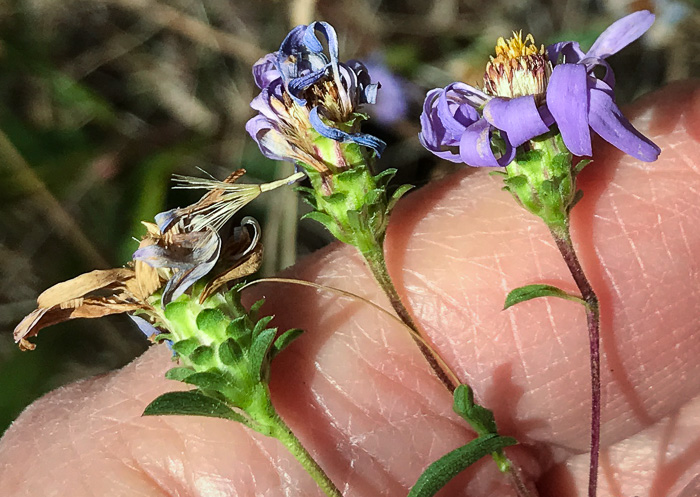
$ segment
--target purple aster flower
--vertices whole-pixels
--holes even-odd
[[[386,144],[377,137],[359,132],[359,126],[365,116],[358,112],[363,104],[375,102],[378,84],[372,83],[366,67],[359,61],[339,62],[337,36],[332,26],[324,22],[315,22],[308,25],[298,26],[291,31],[282,43],[279,50],[260,59],[253,67],[254,80],[261,92],[251,103],[251,107],[260,113],[248,121],[246,129],[256,142],[265,156],[277,160],[289,160],[306,164],[321,172],[328,171],[329,160],[323,156],[316,141],[319,135],[341,143],[354,143],[371,149],[380,155]],[[327,54],[319,37],[319,32],[326,41],[328,46]],[[343,169],[342,160],[338,168]]]
[[[588,52],[583,53],[576,42],[561,42],[545,48],[536,46],[530,34],[523,40],[521,34],[515,34],[510,40],[498,39],[496,54],[487,65],[483,91],[463,83],[454,83],[442,89],[431,90],[426,98],[421,119],[420,141],[429,150],[440,157],[455,162],[464,162],[473,166],[506,166],[514,159],[518,148],[534,138],[548,132],[553,124],[557,125],[565,145],[576,156],[591,156],[591,130],[619,149],[641,160],[654,161],[661,150],[635,129],[622,114],[614,101],[614,74],[605,59],[640,37],[653,23],[654,15],[647,11],[639,11],[615,22],[599,37]],[[600,65],[606,73],[599,79],[593,72]]]

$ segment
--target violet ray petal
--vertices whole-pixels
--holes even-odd
[[[422,112],[421,116],[429,116],[433,108],[433,105],[436,99],[444,90],[441,88],[435,88],[428,91],[424,100]]]
[[[654,21],[655,17],[651,12],[645,10],[632,13],[618,20],[611,25],[600,35],[586,54],[587,57],[596,57],[605,58],[616,53],[640,37],[650,28]]]
[[[607,142],[624,152],[636,158],[646,162],[655,161],[660,153],[660,148],[639,132],[632,125],[623,115],[609,92],[593,87],[590,92],[590,127]]]
[[[264,89],[251,101],[250,106],[253,109],[259,112],[266,118],[272,121],[278,120],[278,114],[272,106],[271,103],[271,98],[277,98],[269,91],[279,82],[281,85],[281,80],[277,80],[271,84],[271,85]]]
[[[460,153],[453,152],[449,150],[441,150],[439,146],[432,144],[427,143],[425,135],[421,132],[419,135],[419,141],[421,145],[436,156],[442,159],[447,160],[454,163],[462,163],[463,161],[459,154]]]
[[[449,92],[453,92],[458,95],[470,105],[471,107],[478,108],[482,107],[491,97],[477,88],[462,82],[453,82],[444,89]]]
[[[587,76],[585,67],[577,64],[562,64],[554,67],[549,83],[546,96],[547,106],[558,126],[565,144],[572,153],[578,156],[592,156],[590,131],[588,121],[589,110]]]
[[[287,87],[289,93],[299,105],[306,105],[306,100],[299,97],[299,94],[324,77],[329,66],[325,66],[321,69],[292,79],[288,82]]]
[[[424,102],[423,111],[420,116],[421,130],[419,134],[419,138],[424,147],[436,154],[441,151],[443,146],[458,146],[457,142],[446,144],[445,140],[447,132],[443,124],[436,114],[436,110],[432,107],[435,99],[438,94],[444,90],[438,88],[429,91]],[[450,152],[451,157],[456,155]],[[448,159],[454,162],[456,160]]]
[[[478,167],[501,167],[506,165],[512,160],[512,156],[505,164],[501,164],[501,161],[495,157],[491,147],[491,137],[493,129],[491,125],[484,119],[480,120],[468,127],[461,137],[459,149],[462,161],[471,166]],[[509,152],[508,156],[512,155]],[[508,147],[512,150],[512,147]]]
[[[355,76],[359,92],[359,102],[364,103],[375,104],[376,100],[377,92],[381,85],[377,83],[372,83],[371,80],[370,72],[366,65],[359,61],[355,60],[350,60],[345,64],[352,72]]]
[[[211,231],[206,239],[192,250],[191,255],[192,264],[175,272],[168,282],[163,292],[161,300],[164,308],[171,301],[176,299],[180,296],[197,281],[211,271],[219,257],[221,246],[221,240],[217,232]]]
[[[194,264],[190,257],[184,258],[174,258],[174,251],[157,245],[152,245],[140,248],[135,251],[132,258],[145,263],[154,268],[186,269],[191,268]]]
[[[339,52],[337,35],[335,30],[329,23],[322,21],[315,21],[310,24],[304,33],[303,43],[310,51],[320,53],[324,51],[324,47],[316,35],[316,31],[321,32],[327,40],[331,62],[338,63],[338,56]]]
[[[373,83],[364,87],[361,93],[362,95],[361,103],[376,104],[377,95],[380,87],[380,83]]]
[[[177,212],[178,209],[170,209],[170,210],[159,213],[154,217],[154,219],[161,233],[163,233],[171,227],[178,219]]]
[[[281,44],[277,56],[278,65],[290,55],[299,50],[299,47],[302,46],[304,34],[307,28],[307,25],[299,25],[292,29],[285,38]]]
[[[132,314],[127,314],[129,318],[133,321],[142,333],[148,338],[153,336],[159,334],[159,332],[151,323],[144,319],[138,316],[130,315]]]
[[[565,42],[560,42],[550,45],[546,49],[548,58],[553,65],[564,63],[576,63],[584,58],[585,54],[580,48],[579,42],[569,41],[563,41]]]
[[[517,147],[535,137],[548,132],[549,128],[542,119],[532,94],[511,99],[499,98],[492,98],[485,106],[483,110],[483,116],[493,126],[506,132],[512,146]]]
[[[478,113],[470,101],[466,99],[464,92],[454,91],[454,87],[458,84],[453,83],[440,92],[437,97],[436,108],[438,117],[447,131],[454,135],[461,135],[465,129],[479,119]]]
[[[605,75],[601,78],[596,78],[606,83],[609,87],[614,88],[615,84],[615,77],[612,68],[606,60],[602,58],[596,57],[586,57],[578,63],[585,66],[588,73],[590,73],[598,66],[605,68]]]
[[[538,111],[542,120],[548,128],[552,126],[555,122],[555,121],[549,110],[546,105],[544,105],[540,107],[539,106]]]
[[[339,96],[344,102],[345,109],[355,109],[359,103],[360,99],[359,91],[359,82],[356,73],[346,65],[340,62],[339,67],[339,75],[340,83],[345,91],[339,91]]]
[[[257,61],[253,66],[252,71],[255,83],[258,88],[262,89],[266,87],[274,80],[282,76],[276,66],[277,53],[269,53]]]
[[[315,130],[324,137],[340,142],[344,142],[351,141],[366,147],[371,148],[376,152],[378,157],[382,154],[386,146],[385,142],[369,134],[357,133],[348,133],[339,129],[335,128],[324,123],[319,114],[319,107],[314,107],[309,114],[309,120]]]
[[[161,333],[158,329],[154,327],[151,323],[144,319],[139,316],[137,316],[130,314],[126,314],[136,325],[143,334],[148,338],[155,336]],[[164,340],[169,349],[172,350],[172,340]]]
[[[265,117],[258,115],[252,118],[246,123],[245,128],[248,133],[258,145],[261,152],[264,156],[274,160],[288,160],[289,146],[284,138]]]

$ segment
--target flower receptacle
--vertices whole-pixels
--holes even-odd
[[[337,174],[325,176],[315,171],[307,171],[313,188],[300,188],[306,200],[314,210],[305,216],[314,219],[322,224],[341,242],[354,246],[363,254],[374,252],[382,246],[391,211],[399,198],[411,188],[408,184],[398,188],[391,197],[387,194],[386,187],[397,171],[392,168],[376,175],[372,174],[368,166],[364,163]]]
[[[540,218],[549,226],[557,226],[567,222],[570,210],[579,199],[581,194],[576,187],[576,175],[578,171],[572,165],[573,157],[564,144],[559,133],[550,133],[530,141],[528,150],[520,152],[506,168],[504,181],[505,187],[523,207]]]
[[[276,422],[276,414],[272,406],[268,387],[271,359],[300,335],[300,330],[290,330],[277,337],[277,329],[268,327],[272,316],[258,318],[257,313],[263,301],[257,302],[247,311],[240,302],[239,287],[234,287],[231,291],[225,293],[218,292],[200,303],[198,288],[191,295],[185,294],[169,304],[161,311],[156,324],[167,331],[160,338],[171,340],[173,350],[181,364],[167,372],[166,377],[197,387],[197,392],[210,398],[221,401],[231,408],[240,410],[242,417],[238,420],[259,432],[269,434],[269,424]]]

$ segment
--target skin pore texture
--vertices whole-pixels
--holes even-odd
[[[603,413],[599,496],[693,497],[700,489],[700,411],[700,298],[700,201],[700,85],[683,82],[639,100],[627,113],[636,127],[663,148],[658,162],[642,163],[598,141],[593,149],[596,159],[579,177],[585,196],[572,213],[573,237],[584,267],[601,300]],[[574,302],[542,298],[501,311],[507,291],[526,284],[550,282],[574,293],[575,287],[543,223],[520,208],[488,171],[465,168],[408,196],[394,212],[387,239],[387,262],[397,287],[419,325],[458,376],[473,387],[480,402],[494,410],[502,434],[516,436],[522,445],[506,450],[543,497],[584,495],[587,487],[590,398],[589,362],[584,309]],[[123,369],[58,389],[29,406],[0,440],[0,496],[139,496],[321,496],[313,481],[275,439],[268,439],[225,420],[185,417],[142,418],[141,411],[160,393],[185,387],[162,376],[172,365],[167,347],[157,345]],[[303,327],[307,332],[272,364],[272,395],[280,413],[346,496],[404,496],[428,463],[474,437],[451,409],[451,397],[433,375],[404,328],[368,305],[332,293],[277,283],[266,283],[247,291],[253,297],[266,296],[265,313],[274,314],[277,327]],[[387,308],[388,304],[353,249],[334,245],[300,262],[291,275],[359,294]],[[509,496],[515,494],[487,457],[459,476],[440,496]]]

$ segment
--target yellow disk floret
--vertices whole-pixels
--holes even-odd
[[[496,56],[491,59],[501,58],[506,60],[533,55],[540,55],[544,54],[544,44],[538,48],[535,44],[533,34],[528,34],[523,41],[522,35],[522,31],[516,33],[515,31],[510,39],[506,40],[502,37],[499,38],[495,47]]]
[[[522,32],[514,33],[510,39],[499,38],[495,48],[496,56],[491,56],[490,61],[487,65],[484,77],[484,88],[486,93],[499,97],[514,98],[527,95],[533,95],[538,106],[544,101],[546,89],[549,77],[552,71],[552,65],[548,60],[544,45],[536,47],[533,36],[529,34],[523,39]]]

